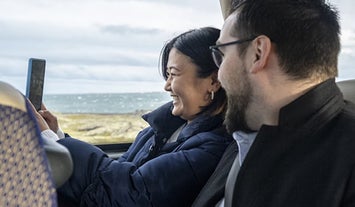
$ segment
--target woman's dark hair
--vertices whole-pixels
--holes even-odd
[[[161,50],[160,61],[161,72],[165,80],[168,78],[167,73],[167,66],[169,54],[172,48],[176,49],[180,52],[189,57],[192,61],[197,67],[197,77],[202,78],[208,77],[210,75],[218,72],[218,68],[214,62],[212,56],[209,46],[215,45],[220,33],[220,30],[215,28],[209,27],[205,27],[198,29],[194,29],[183,33],[175,37],[171,40],[167,42]],[[203,107],[200,113],[212,113],[222,108],[224,113],[226,102],[226,95],[224,90],[225,89],[221,88],[216,92],[212,103],[207,106]]]

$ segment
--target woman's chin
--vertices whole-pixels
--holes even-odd
[[[180,116],[182,114],[178,111],[180,110],[174,105],[174,108],[172,110],[172,115],[176,116]]]

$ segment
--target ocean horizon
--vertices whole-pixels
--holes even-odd
[[[165,92],[147,92],[143,93],[111,93],[89,94],[48,94],[43,96],[43,101],[48,109],[53,112],[69,114],[116,114],[139,113],[139,114],[154,110],[156,108],[171,100],[171,98],[169,94]]]

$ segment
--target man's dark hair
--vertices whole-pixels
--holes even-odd
[[[261,35],[267,35],[276,46],[276,49],[281,66],[286,73],[295,79],[300,79],[312,77],[323,79],[337,76],[337,65],[338,55],[340,51],[340,26],[338,20],[338,14],[337,10],[323,0],[235,0],[233,4],[235,12],[236,18],[231,34],[241,39]],[[241,55],[248,45],[244,44],[240,46]]]
[[[167,66],[169,54],[172,48],[176,48],[180,52],[185,55],[189,57],[193,63],[197,65],[197,77],[202,78],[208,77],[210,75],[218,72],[218,68],[214,62],[212,56],[209,46],[215,45],[220,33],[220,30],[215,28],[209,27],[203,27],[203,28],[191,30],[183,33],[177,36],[165,44],[161,52],[160,61],[161,73],[166,81],[168,77],[166,72],[167,70]],[[220,88],[215,94],[214,99],[212,103],[206,107],[202,108],[202,112],[206,112],[211,113],[218,109],[223,108],[226,104],[226,95],[224,89]]]

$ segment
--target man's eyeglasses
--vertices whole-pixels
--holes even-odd
[[[214,61],[218,68],[221,64],[223,60],[224,55],[219,49],[219,47],[222,47],[235,44],[239,44],[250,41],[254,40],[256,37],[255,35],[254,37],[245,39],[238,40],[221,44],[213,45],[215,46],[210,46],[209,49],[211,49],[212,53],[212,56]]]

